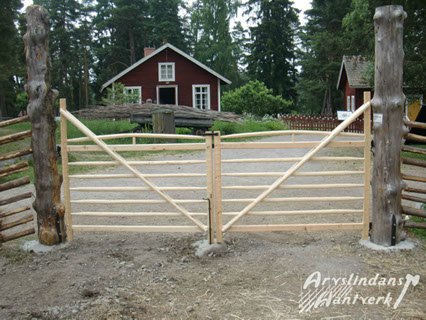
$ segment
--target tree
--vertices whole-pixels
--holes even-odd
[[[238,83],[239,77],[238,61],[240,60],[240,53],[238,50],[238,44],[232,37],[230,31],[230,21],[237,13],[239,2],[235,0],[196,0],[192,6],[192,11],[190,29],[193,36],[191,40],[195,58],[209,67],[228,78],[234,83]]]
[[[284,100],[280,95],[276,96],[272,94],[272,89],[268,89],[265,84],[259,81],[251,81],[247,84],[234,90],[224,93],[222,100],[222,107],[224,111],[231,111],[240,114],[246,113],[262,117],[266,115],[272,115],[274,116],[288,112],[288,109],[291,104],[291,101]]]
[[[280,95],[289,100],[296,102],[296,94],[295,87],[296,83],[295,52],[295,33],[299,23],[298,21],[297,10],[292,7],[292,2],[288,0],[278,0],[274,1],[258,0],[249,0],[248,4],[255,12],[258,22],[255,27],[250,28],[251,36],[251,42],[249,45],[248,68],[248,72],[251,78],[264,82],[266,86],[272,89],[275,95]]]
[[[5,0],[1,2],[0,9],[0,32],[1,36],[0,41],[0,117],[9,116],[15,116],[13,107],[16,91],[16,78],[18,75],[21,64],[19,58],[19,53],[18,49],[20,40],[18,36],[18,31],[15,24],[17,22],[19,15],[19,10],[22,6],[21,0]]]
[[[342,58],[345,51],[344,31],[342,25],[342,21],[347,13],[352,0],[312,0],[312,9],[305,12],[308,17],[308,21],[301,35],[302,45],[302,53],[300,58],[302,68],[298,90],[299,99],[298,104],[298,109],[303,112],[318,113],[326,109],[335,111],[342,102],[342,94],[336,89],[336,85],[340,69]]]

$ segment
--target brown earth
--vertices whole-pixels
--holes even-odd
[[[75,233],[75,240],[63,248],[57,248],[47,253],[26,253],[16,249],[22,241],[11,242],[0,251],[0,319],[426,319],[425,264],[424,242],[412,237],[417,246],[412,250],[393,252],[379,252],[368,249],[359,244],[360,231],[227,233],[224,238],[228,249],[226,253],[199,258],[195,256],[194,242],[207,238],[203,233]],[[359,299],[353,304],[322,306],[307,312],[300,312],[299,302],[307,277],[318,270],[323,277],[348,278],[352,274],[368,278],[406,278],[407,274],[420,275],[420,281],[416,286],[410,285],[400,305],[394,310],[394,303],[403,289],[403,285],[354,285],[348,296],[381,297],[390,294],[392,300],[387,307],[381,300],[378,304],[363,304]],[[299,223],[360,222],[360,214],[343,215],[272,217],[244,217],[240,223]],[[149,225],[180,225],[189,224],[185,218],[98,218],[76,217],[73,224],[106,224],[135,225],[145,223]],[[267,203],[258,210],[283,210],[339,208],[363,208],[360,201],[336,203]],[[255,150],[223,150],[223,159],[238,158],[301,156],[301,150],[288,149],[275,151]],[[300,196],[362,196],[361,189],[314,190],[279,190],[271,197]],[[161,211],[166,209],[150,205],[142,209],[134,205],[79,205],[73,205],[73,212],[84,210],[99,211]],[[261,167],[255,164],[224,164],[222,172],[284,171],[290,164],[270,163]],[[288,183],[362,183],[362,175],[337,177],[293,177]],[[301,171],[359,170],[363,166],[359,162],[339,163],[310,162]],[[72,199],[138,199],[138,193],[101,193],[75,192]],[[203,172],[205,165],[194,165],[188,168],[183,166],[156,166],[140,168],[143,173]],[[140,185],[136,179],[116,179],[112,182],[100,180],[74,180],[72,186]],[[246,178],[224,177],[223,185],[259,185],[271,183],[277,178]],[[163,186],[203,185],[202,179],[155,179],[156,184]],[[152,160],[183,159],[204,159],[204,154],[200,152],[160,155]],[[254,198],[260,191],[225,190],[222,198]],[[169,192],[175,199],[203,199],[203,192],[192,191],[187,193]],[[329,150],[321,154],[360,156],[360,150],[351,148],[343,151]],[[224,203],[226,212],[242,209],[244,204]],[[186,206],[193,212],[205,212],[205,203]],[[122,168],[107,168],[101,173],[126,173]],[[159,199],[152,193],[146,193],[142,198]],[[262,141],[275,141],[283,138],[267,138]],[[310,140],[316,137],[303,137]]]

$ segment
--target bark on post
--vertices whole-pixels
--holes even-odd
[[[34,5],[26,8],[27,31],[24,37],[28,78],[26,88],[29,98],[28,113],[32,127],[32,139],[31,144],[33,152],[36,196],[33,206],[37,213],[38,233],[40,244],[52,245],[65,241],[64,206],[61,202],[60,195],[61,180],[58,171],[57,165],[55,132],[57,125],[54,118],[54,112],[55,102],[58,96],[58,92],[51,89],[50,76],[50,58],[48,49],[49,37],[49,13],[42,7]]]
[[[373,200],[371,241],[379,245],[390,246],[399,242],[401,237],[402,225],[401,191],[402,187],[400,170],[402,141],[405,130],[403,124],[403,110],[405,99],[402,89],[404,52],[403,51],[403,22],[407,15],[401,6],[391,5],[377,8],[374,16],[375,32],[375,91],[372,103],[374,114],[374,142],[375,148],[373,164],[372,189]]]

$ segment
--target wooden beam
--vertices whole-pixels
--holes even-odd
[[[148,138],[152,139],[156,138],[161,139],[180,139],[201,140],[205,140],[205,136],[193,135],[167,134],[145,133],[125,133],[121,134],[117,134],[99,135],[97,137],[101,140],[119,139],[128,138]],[[68,139],[67,141],[72,143],[79,142],[84,142],[91,141],[91,139],[87,137],[81,137],[77,138]]]
[[[0,226],[0,231],[2,231],[7,230],[12,228],[29,222],[34,220],[34,216],[33,215],[29,215],[24,217],[23,217],[15,221],[10,222],[6,223],[1,223]]]
[[[401,149],[403,150],[401,151],[408,152],[419,154],[426,155],[426,149],[422,148],[414,147],[405,146]]]
[[[9,126],[15,124],[21,123],[24,122],[28,122],[29,118],[29,116],[27,115],[25,116],[24,116],[8,120],[0,122],[0,128],[3,127]]]
[[[0,206],[3,206],[12,203],[22,200],[31,198],[33,193],[29,192],[27,193],[26,193],[9,198],[8,199],[0,200]]]
[[[420,217],[425,218],[426,218],[426,210],[419,209],[403,206],[402,209],[403,213],[407,215]]]
[[[3,191],[9,190],[15,188],[25,185],[29,184],[30,182],[30,181],[29,177],[25,177],[21,178],[6,182],[7,183],[0,184],[0,192]]]
[[[358,197],[348,196],[346,197],[295,197],[273,198],[267,198],[262,200],[262,202],[269,203],[274,202],[272,203],[281,202],[337,202],[354,201],[363,200],[363,197]],[[236,199],[221,199],[225,203],[246,202],[250,203],[257,199],[249,198],[240,198]],[[183,199],[179,201],[184,201]]]
[[[73,230],[77,232],[200,232],[200,229],[196,226],[127,226],[123,226],[115,225],[117,226],[103,225],[73,225]]]
[[[1,235],[0,238],[1,242],[6,242],[20,238],[26,236],[33,234],[35,234],[35,228],[30,228],[13,234],[7,235]]]
[[[69,189],[72,191],[95,192],[134,192],[147,191],[151,191],[153,190],[148,187],[74,187]],[[159,190],[164,191],[191,191],[206,190],[206,187],[159,187]]]
[[[0,162],[7,160],[8,160],[24,156],[32,153],[32,149],[24,149],[26,150],[22,150],[10,152],[2,155],[0,155]]]
[[[421,189],[409,187],[405,187],[403,190],[407,192],[415,193],[419,193],[426,194],[426,189]]]
[[[203,164],[207,162],[203,160],[176,160],[174,161],[128,161],[129,165],[142,166],[153,166],[174,165],[186,165]],[[118,166],[121,164],[116,161],[81,161],[79,162],[69,162],[68,165],[71,166]]]
[[[266,149],[301,148],[313,148],[319,145],[322,141],[307,141],[305,142],[226,142],[222,143],[222,149]],[[332,141],[327,146],[327,148],[355,147],[364,147],[364,141]]]
[[[408,221],[404,223],[404,227],[407,228],[411,228],[426,229],[426,223],[418,222],[414,222]]]
[[[78,179],[115,179],[132,178],[136,178],[134,175],[130,174],[87,174],[83,175],[72,175],[68,176],[71,178]],[[200,177],[204,177],[207,175],[204,173],[187,173],[177,174],[167,173],[165,174],[145,174],[143,175],[147,178],[187,178]]]
[[[25,207],[17,209],[2,213],[0,213],[0,218],[4,218],[12,215],[26,211],[31,209],[30,205]]]
[[[274,131],[252,132],[247,133],[243,133],[224,135],[220,138],[223,139],[239,138],[258,137],[272,136],[283,135],[315,135],[326,136],[330,134],[330,131],[296,130],[278,130]],[[353,133],[341,132],[338,136],[355,137],[363,137],[365,134]]]
[[[8,172],[17,170],[18,169],[28,169],[29,165],[27,161],[23,161],[25,162],[22,162],[5,167],[1,168],[0,169],[0,175]]]
[[[363,188],[365,184],[310,184],[306,185],[302,184],[296,184],[292,185],[283,185],[276,188],[281,190],[304,189],[333,189],[337,188],[341,189],[346,188]],[[223,186],[222,189],[225,190],[259,190],[268,189],[269,185],[258,185],[244,186],[240,186],[234,185],[236,186]]]
[[[426,130],[426,123],[421,122],[417,122],[413,121],[404,120],[404,124],[409,127],[413,128],[417,128]]]
[[[234,225],[229,228],[228,231],[241,232],[250,232],[273,231],[313,231],[336,230],[359,230],[363,228],[363,223],[337,223],[335,224],[298,224],[276,225]]]
[[[426,162],[425,160],[413,158],[403,157],[402,160],[403,163],[405,164],[417,166],[422,167],[426,167]]]
[[[364,113],[364,128],[365,140],[366,142],[364,148],[364,190],[363,194],[364,198],[363,205],[363,223],[362,240],[368,240],[369,233],[370,217],[370,212],[371,194],[370,190],[371,176],[371,107],[366,109]],[[371,100],[371,92],[365,90],[363,99],[365,104]]]
[[[294,173],[293,176],[335,176],[358,175],[363,175],[365,171],[320,171],[316,172],[302,172]],[[286,172],[237,172],[235,173],[223,173],[222,176],[235,177],[250,177],[254,176],[269,177],[281,177]]]
[[[281,211],[255,211],[247,213],[247,215],[252,216],[284,216],[305,215],[330,215],[339,214],[337,215],[344,214],[356,214],[363,213],[363,210],[347,209],[327,209],[325,210],[297,210],[289,211],[285,210]],[[240,212],[224,212],[223,215],[226,216],[235,216]]]
[[[413,176],[409,176],[404,174],[403,173],[401,177],[403,180],[407,180],[421,182],[426,182],[426,177]]]
[[[109,149],[115,152],[146,151],[176,151],[183,150],[181,151],[198,150],[204,150],[204,144],[200,143],[178,143],[174,144],[139,144],[135,145],[131,144],[125,145],[108,145]],[[68,152],[102,152],[104,151],[100,146],[96,145],[68,145]]]
[[[0,178],[2,178],[13,175],[18,173],[23,172],[28,170],[28,168],[22,168],[18,169],[0,174]]]
[[[28,130],[24,131],[0,137],[0,145],[7,144],[7,143],[19,141],[29,137],[31,137],[31,130]]]
[[[402,199],[413,201],[421,203],[426,203],[426,199],[424,198],[417,197],[405,194],[402,194]]]
[[[408,132],[405,136],[405,139],[410,141],[414,141],[422,143],[426,143],[426,138],[425,136],[409,133]]]
[[[105,204],[109,205],[118,204],[159,204],[168,203],[168,201],[161,199],[157,200],[149,199],[122,199],[118,200],[104,199],[85,199],[83,200],[71,200],[71,204]],[[184,204],[202,203],[206,203],[208,201],[204,199],[179,199],[174,201],[175,203]]]
[[[101,217],[183,217],[179,212],[125,212],[121,211],[115,212],[102,212],[104,211],[97,212],[83,211],[81,212],[73,212],[72,215],[74,216],[78,216]],[[207,216],[207,212],[190,212],[190,216]]]
[[[295,162],[299,161],[303,158],[301,157],[292,157],[288,158],[262,158],[240,159],[232,159],[222,160],[222,163],[255,163],[260,162],[258,163],[267,162]],[[313,161],[322,161],[326,162],[335,161],[364,161],[364,157],[315,157],[310,160]]]
[[[221,136],[220,131],[215,131],[214,142],[213,140],[214,146],[214,184],[215,188],[214,192],[215,200],[214,207],[215,213],[215,217],[216,239],[217,243],[223,243],[223,233],[222,231],[223,227],[222,212],[223,214],[222,201],[222,170],[221,166],[222,162],[221,156],[222,148]]]

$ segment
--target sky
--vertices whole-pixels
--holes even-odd
[[[302,25],[304,25],[306,22],[304,11],[308,10],[311,6],[311,1],[313,0],[293,0],[294,4],[294,7],[300,10],[299,18]],[[32,4],[34,2],[31,0],[24,0],[24,9],[22,10],[25,10],[25,7]],[[242,19],[243,18],[239,16],[238,19]],[[245,25],[245,23],[241,23],[244,25]]]

